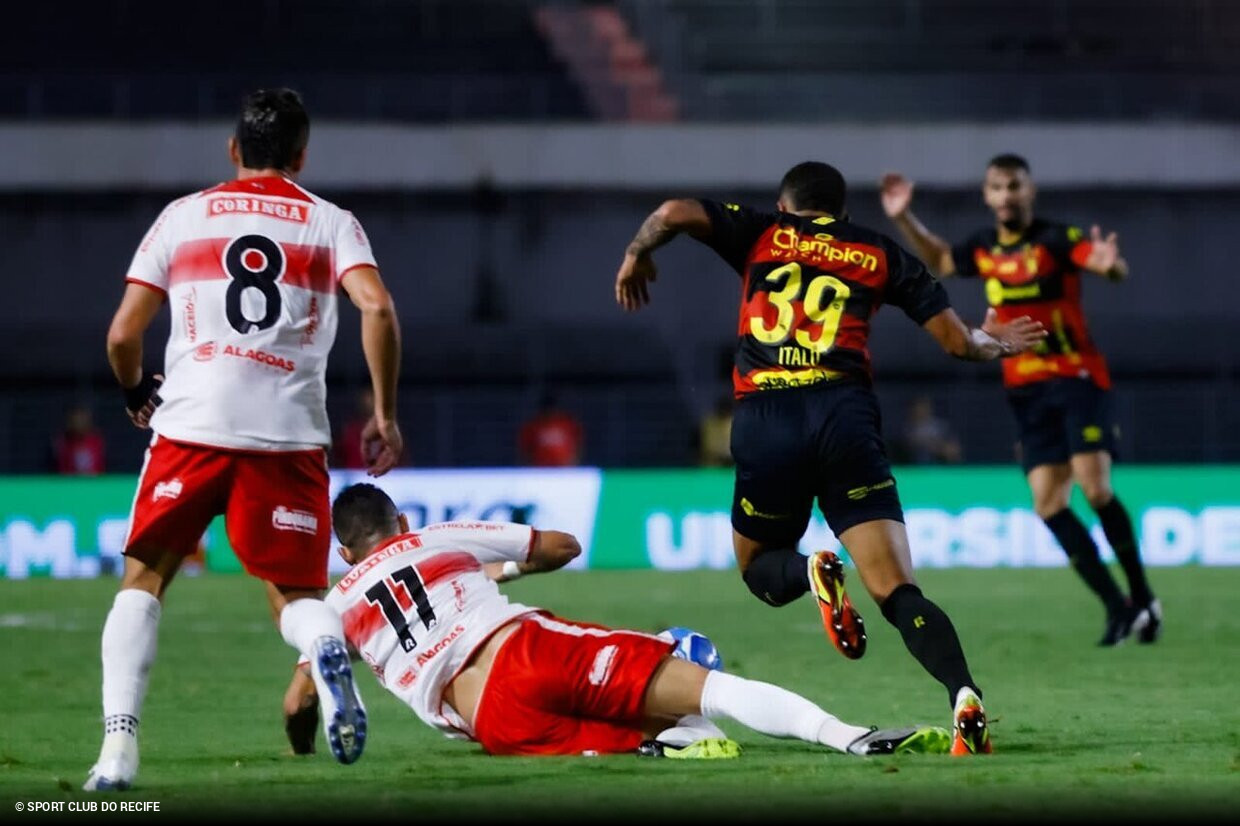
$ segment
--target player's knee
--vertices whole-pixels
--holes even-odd
[[[1114,492],[1110,485],[1102,481],[1095,481],[1090,483],[1081,485],[1082,492],[1091,508],[1096,511],[1106,506],[1114,497]]]
[[[750,591],[766,604],[778,607],[790,603],[809,590],[808,575],[804,558],[794,550],[778,550],[763,552],[754,557],[742,573],[742,577]],[[799,559],[799,570],[797,561],[789,558],[790,553]]]

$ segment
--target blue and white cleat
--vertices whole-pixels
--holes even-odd
[[[348,652],[344,644],[334,637],[324,636],[315,641],[311,672],[321,705],[325,735],[331,751],[338,761],[344,764],[354,763],[361,755],[365,744],[367,730],[367,718],[365,709],[356,688]]]
[[[136,738],[129,733],[113,733],[105,736],[99,758],[91,769],[87,780],[83,786],[83,791],[122,791],[130,788],[137,773],[139,758]]]

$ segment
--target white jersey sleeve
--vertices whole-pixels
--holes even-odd
[[[167,294],[169,286],[169,272],[173,251],[171,240],[175,233],[171,226],[172,218],[179,208],[187,199],[181,198],[167,205],[148,230],[137,250],[127,271],[126,280],[152,287]]]
[[[448,522],[431,524],[416,533],[425,539],[440,544],[447,544],[471,554],[481,562],[528,561],[538,532],[530,526],[503,522]]]
[[[474,736],[463,718],[442,700],[445,688],[468,663],[473,653],[502,625],[539,609],[508,601],[482,569],[482,562],[526,558],[535,533],[529,526],[506,523],[445,523],[391,539],[348,572],[329,593],[326,601],[342,615],[345,636],[384,686],[409,706],[426,723],[453,737]]]
[[[335,236],[335,277],[338,282],[350,270],[365,266],[375,267],[374,256],[367,236],[361,224],[353,214],[342,210],[339,214]]]

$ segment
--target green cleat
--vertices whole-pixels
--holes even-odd
[[[875,729],[861,736],[849,744],[847,751],[851,755],[868,756],[903,753],[944,754],[949,752],[952,738],[951,733],[945,728],[933,726],[920,726],[895,729]]]
[[[655,757],[663,757],[673,759],[700,760],[729,759],[738,758],[741,754],[741,746],[733,740],[721,738],[707,738],[695,741],[683,747],[677,747],[655,740],[644,741],[637,750],[638,756]]]

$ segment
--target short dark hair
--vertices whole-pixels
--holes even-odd
[[[1009,171],[1022,170],[1028,174],[1031,173],[1029,164],[1025,158],[1019,155],[1012,153],[1005,153],[994,156],[987,164],[987,169],[992,167]]]
[[[296,91],[286,88],[257,90],[245,98],[235,133],[244,166],[250,169],[288,169],[308,143],[309,118],[300,96]]]
[[[400,531],[399,511],[392,499],[383,491],[374,485],[366,483],[357,483],[347,487],[338,494],[332,505],[332,519],[335,532],[341,544],[352,549],[372,544],[377,540],[396,534]]]
[[[847,192],[844,177],[835,167],[822,162],[806,161],[791,168],[784,176],[780,185],[780,195],[788,200],[794,209],[822,211],[839,217],[843,213]]]

